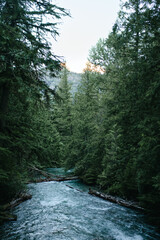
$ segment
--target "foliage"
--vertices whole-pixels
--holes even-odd
[[[73,112],[73,132],[71,145],[70,158],[67,163],[69,167],[74,167],[77,174],[86,182],[90,184],[96,183],[106,192],[128,198],[137,200],[145,207],[152,218],[158,223],[160,210],[159,206],[160,192],[159,174],[160,170],[159,160],[160,154],[160,136],[159,131],[160,123],[159,119],[160,99],[159,82],[160,84],[159,63],[160,55],[159,46],[160,28],[159,1],[137,0],[128,0],[123,3],[119,16],[110,34],[107,39],[100,39],[95,47],[92,47],[89,56],[89,63],[85,71],[82,82],[74,99]],[[99,67],[104,70],[98,73],[94,70]]]
[[[64,65],[61,74],[61,80],[57,91],[50,89],[44,81],[45,77],[43,73],[50,70],[53,75],[60,69],[59,59],[51,53],[51,49],[46,39],[46,32],[57,35],[56,22],[49,23],[43,20],[45,15],[58,19],[67,14],[65,10],[54,5],[49,1],[15,0],[17,1],[3,0],[0,6],[0,28],[1,32],[0,41],[0,85],[1,89],[0,96],[0,184],[5,200],[17,192],[26,180],[27,176],[26,171],[27,165],[31,163],[50,166],[61,165],[68,169],[74,168],[76,174],[85,182],[89,184],[98,184],[100,188],[109,193],[131,199],[138,200],[156,223],[160,222],[159,218],[160,212],[159,204],[160,194],[160,167],[159,163],[160,151],[160,110],[160,85],[159,62],[160,57],[159,44],[160,30],[159,0],[126,0],[123,4],[117,20],[108,38],[99,40],[96,46],[91,49],[89,56],[89,62],[85,70],[80,84],[76,93],[72,97],[68,80],[68,72]]]
[[[52,107],[55,100],[55,91],[49,88],[45,82],[45,72],[49,71],[54,77],[61,68],[59,58],[52,53],[50,44],[47,39],[50,33],[54,38],[58,34],[56,25],[60,18],[69,14],[64,9],[54,5],[51,1],[39,0],[35,1],[31,0],[18,0],[14,1],[8,0],[2,0],[0,3],[0,95],[0,181],[1,197],[0,202],[4,201],[8,201],[22,188],[27,180],[28,174],[28,166],[30,163],[39,164],[44,166],[53,164],[57,165],[59,160],[60,144],[59,134],[55,126],[52,121],[53,115]]]
[[[64,66],[60,74],[60,78],[61,78],[58,88],[57,93],[59,97],[59,100],[55,103],[54,107],[55,117],[54,122],[57,129],[60,137],[61,149],[60,161],[62,165],[64,164],[70,153],[69,144],[70,146],[70,140],[72,133],[72,120],[71,122],[72,116],[72,104],[71,87],[68,81],[68,73],[69,73],[66,67],[67,66]]]

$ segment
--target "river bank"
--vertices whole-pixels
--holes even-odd
[[[14,221],[3,224],[0,228],[0,239],[3,240],[24,239],[31,240],[37,239],[42,240],[86,240],[84,239],[91,240],[95,239],[104,240],[158,240],[160,237],[153,226],[147,225],[144,221],[143,214],[128,208],[125,208],[121,206],[90,195],[88,193],[89,187],[78,180],[74,180],[66,182],[45,182],[28,184],[28,192],[32,195],[32,199],[24,202],[14,208],[13,214],[17,215],[17,221]]]
[[[95,239],[104,240],[156,240],[160,239],[160,234],[156,233],[156,228],[145,223],[144,216],[141,212],[130,209],[119,205],[88,194],[89,190],[89,187],[78,180],[71,180],[69,181],[53,181],[37,183],[32,183],[27,185],[28,189],[28,193],[32,195],[31,199],[16,206],[13,210],[13,214],[17,216],[17,221],[7,222],[0,227],[0,239],[3,240],[24,239],[28,239],[32,240],[36,239],[43,240],[60,240],[58,239],[67,240],[85,240],[83,239],[91,240]]]
[[[69,174],[65,175],[64,171],[61,170],[61,174],[54,173],[44,170],[40,169],[33,165],[29,167],[32,172],[32,175],[31,179],[27,182],[27,184],[34,183],[51,182],[53,181],[58,182],[69,181],[78,180],[78,176],[73,176],[72,173],[68,175]],[[5,221],[15,221],[17,220],[17,216],[12,214],[11,211],[12,209],[21,203],[27,200],[31,199],[32,196],[29,193],[23,192],[21,194],[9,203],[6,204],[2,206],[0,206],[0,224],[1,224]],[[121,198],[115,197],[98,191],[94,189],[90,189],[88,185],[89,191],[88,189],[88,194],[101,198],[107,201],[112,202],[125,207],[137,210],[144,211],[144,209],[143,208],[139,206],[139,204],[132,201],[125,200]],[[73,189],[74,189],[71,185],[65,185],[67,186]],[[82,191],[76,188],[75,189],[75,190],[80,191]],[[36,176],[35,173],[39,173]],[[62,174],[63,171],[63,176]]]

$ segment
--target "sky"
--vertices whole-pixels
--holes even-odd
[[[68,69],[73,72],[81,73],[85,67],[89,53],[89,50],[97,43],[100,38],[106,38],[111,31],[112,31],[112,27],[116,20],[120,9],[120,0],[54,0],[55,4],[66,9],[70,10],[71,17],[65,17],[61,20],[61,24],[58,25],[58,31],[60,35],[57,37],[57,41],[52,41],[52,47],[55,54],[59,56],[63,56],[66,62]]]

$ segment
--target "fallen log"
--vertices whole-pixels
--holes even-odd
[[[43,176],[47,178],[49,178],[53,175],[51,174],[46,172],[37,168],[37,167],[30,165],[29,167],[30,169],[39,173]]]
[[[55,181],[66,181],[72,180],[76,180],[80,179],[76,176],[71,176],[69,177],[60,177],[54,180]]]
[[[17,220],[17,216],[9,213],[10,212],[0,212],[0,223],[3,223],[5,221],[16,221]]]
[[[56,181],[60,182],[63,181],[76,180],[79,178],[76,176],[65,176],[55,175],[50,173],[44,172],[46,171],[41,170],[36,167],[32,165],[29,166],[30,169],[35,171],[41,174],[44,178],[40,177],[41,178],[37,178],[26,183],[38,183],[45,182]]]
[[[4,205],[0,207],[1,210],[4,211],[8,210],[18,205],[23,202],[32,198],[32,195],[27,193],[21,193],[19,197],[20,198],[15,199],[9,203]]]
[[[46,182],[55,181],[59,182],[64,181],[74,180],[78,180],[78,177],[76,176],[72,176],[74,177],[60,177],[56,178],[58,177],[54,178],[39,178],[34,180],[30,182],[27,183],[37,183]]]
[[[68,187],[72,189],[76,189],[75,190],[83,193],[84,192],[80,190],[69,185],[65,185]]]
[[[89,189],[89,192],[88,193],[92,195],[103,199],[109,201],[120,205],[125,207],[137,210],[144,210],[144,208],[140,207],[137,203],[130,201],[129,201],[116,197],[106,194],[99,192],[95,190]]]
[[[32,198],[32,195],[31,195],[27,193],[21,193],[19,197],[20,198],[15,199],[9,203],[0,206],[0,223],[3,223],[5,221],[15,221],[17,220],[17,216],[10,213],[9,211],[16,206],[17,206],[21,203]]]
[[[60,181],[64,181],[71,180],[73,179],[74,181],[74,177],[76,179],[78,178],[75,176],[70,176],[66,177],[66,176],[57,175],[50,173],[44,171],[37,168],[37,167],[30,165],[29,167],[30,169],[39,173],[43,176],[45,177],[45,181],[58,181],[58,180]],[[43,178],[39,178],[38,182],[39,181],[44,181],[44,180],[41,179]]]
[[[32,195],[27,193],[22,193],[24,194],[21,194],[19,198],[14,200],[11,202],[10,203],[9,209],[10,208],[12,208],[18,205],[23,202],[32,198]]]

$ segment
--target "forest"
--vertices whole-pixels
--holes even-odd
[[[160,223],[160,208],[159,204],[160,194],[160,13],[160,5],[159,0],[129,0],[121,2],[121,9],[108,37],[104,39],[100,39],[95,46],[90,49],[87,64],[76,92],[72,93],[72,87],[68,81],[68,71],[65,64],[53,52],[47,36],[51,34],[54,38],[58,35],[57,24],[59,19],[71,16],[68,11],[55,5],[50,0],[0,0],[0,7],[0,138],[0,189],[1,195],[0,204],[7,202],[25,187],[26,183],[30,177],[29,172],[29,166],[33,165],[40,168],[53,167],[63,167],[67,169],[74,169],[75,174],[84,182],[90,185],[97,185],[102,192],[140,202],[153,222]],[[48,73],[51,79],[56,76],[60,77],[60,85],[51,89],[47,83]],[[48,23],[45,19],[52,19]]]

